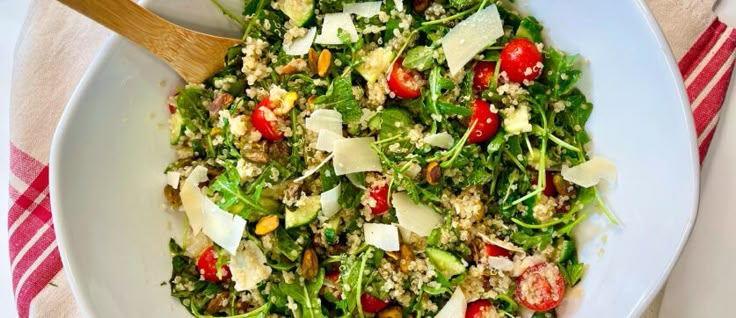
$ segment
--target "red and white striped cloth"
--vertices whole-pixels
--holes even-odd
[[[54,127],[73,88],[99,46],[108,33],[92,23],[77,16],[53,1],[36,0],[33,5],[17,51],[11,98],[10,195],[11,205],[8,213],[10,257],[13,288],[20,317],[61,317],[78,315],[64,275],[51,220],[48,183],[48,151]],[[678,63],[685,82],[695,121],[701,160],[705,155],[715,130],[736,57],[736,30],[714,19],[689,49],[673,46],[674,52],[686,52]],[[56,83],[51,87],[41,87],[39,83]]]

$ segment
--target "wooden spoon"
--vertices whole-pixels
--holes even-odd
[[[163,60],[188,82],[200,83],[224,67],[224,58],[228,49],[233,46],[242,42],[242,40],[213,36],[187,29],[167,21],[148,10],[141,7],[131,0],[57,0],[62,3],[143,47]]]

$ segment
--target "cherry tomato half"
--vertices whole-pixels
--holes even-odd
[[[480,61],[475,64],[474,68],[473,83],[473,88],[480,90],[487,89],[491,80],[493,79],[496,64],[493,62],[484,61]]]
[[[468,143],[479,143],[490,139],[494,137],[498,130],[500,125],[500,118],[498,114],[491,111],[490,106],[487,102],[480,100],[476,100],[473,102],[472,109],[473,113],[470,118],[470,126],[475,122],[475,125],[468,138]]]
[[[557,193],[556,189],[554,188],[553,179],[553,174],[549,171],[545,171],[545,186],[543,190],[543,194],[546,196],[550,197],[554,197]],[[538,181],[538,172],[533,170],[531,179],[531,183],[536,185]]]
[[[489,243],[485,243],[484,248],[487,256],[500,257],[511,258],[511,253],[507,250],[501,247],[494,244]]]
[[[482,318],[488,316],[487,314],[493,307],[490,301],[484,299],[480,299],[475,301],[468,304],[466,311],[465,318]]]
[[[383,213],[387,212],[389,208],[388,203],[388,184],[383,184],[385,185],[371,187],[369,195],[375,202],[375,206],[372,206],[371,209],[372,214],[377,215],[383,214]]]
[[[382,310],[388,306],[390,300],[382,300],[368,293],[363,293],[360,298],[362,310],[366,313],[376,313]]]
[[[535,79],[541,74],[542,68],[542,57],[536,45],[526,38],[517,38],[510,41],[505,45],[500,54],[500,70],[504,72],[510,81],[521,83],[525,80],[530,81]]]
[[[257,105],[251,117],[251,123],[261,134],[265,138],[269,140],[276,141],[280,140],[284,137],[283,133],[278,130],[277,125],[277,116],[272,112],[270,100],[267,96]]]
[[[562,300],[566,289],[565,282],[557,265],[549,263],[539,263],[526,269],[518,279],[515,294],[517,299],[526,307],[535,311],[547,311],[557,307]]]
[[[229,279],[231,275],[228,265],[222,265],[220,269],[220,276],[218,278],[216,264],[217,266],[217,257],[218,257],[213,245],[205,249],[199,257],[197,263],[197,268],[199,272],[204,279],[208,281],[217,283]]]
[[[392,67],[391,71],[388,78],[388,88],[398,97],[404,99],[409,99],[419,97],[421,94],[421,88],[425,85],[425,81],[421,74],[415,70],[406,68],[402,66],[403,58],[399,57]]]

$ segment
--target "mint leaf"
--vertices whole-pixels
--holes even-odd
[[[314,102],[316,108],[333,108],[342,114],[344,123],[357,123],[362,116],[362,112],[358,103],[353,95],[351,79],[348,77],[338,77],[332,82],[325,95],[318,97]]]

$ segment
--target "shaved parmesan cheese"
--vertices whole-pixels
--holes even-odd
[[[196,166],[190,173],[186,180],[181,185],[180,193],[180,198],[188,220],[194,235],[198,234],[202,227],[202,210],[203,202],[206,198],[201,192],[199,188],[200,183],[208,180],[206,167],[201,166]]]
[[[412,179],[418,176],[422,169],[420,165],[414,162],[411,162],[411,163],[408,167],[404,172],[403,174],[407,176]]]
[[[230,213],[221,209],[212,201],[205,197],[202,202],[202,211],[203,217],[202,232],[206,234],[209,238],[234,256],[239,245],[245,228],[246,222],[242,217]]]
[[[185,245],[185,254],[190,257],[195,259],[199,257],[205,249],[212,245],[212,241],[203,233],[201,232],[196,235],[190,236]]]
[[[327,130],[333,132],[333,133],[342,135],[342,115],[335,110],[329,109],[318,109],[313,112],[305,121],[305,126],[307,129],[316,133],[320,133],[321,130]]]
[[[171,186],[172,188],[177,189],[178,189],[180,181],[181,174],[177,171],[170,171],[166,173],[167,180],[167,184]]]
[[[338,200],[339,196],[341,192],[341,185],[339,184],[332,189],[325,192],[321,193],[320,197],[321,209],[322,214],[326,217],[329,218],[335,215],[340,210],[340,206]]]
[[[516,277],[521,275],[528,268],[532,266],[546,261],[545,257],[541,255],[533,255],[529,256],[519,259],[517,258],[514,262],[514,267],[512,271],[512,277]]]
[[[399,242],[399,233],[397,227],[389,224],[371,223],[364,223],[364,234],[366,243],[372,245],[385,251],[398,251],[400,247]]]
[[[242,291],[255,289],[259,283],[266,279],[271,275],[272,269],[266,263],[266,257],[254,242],[250,241],[244,241],[239,249],[239,253],[231,257],[228,265],[232,275],[232,279],[235,283],[235,290]]]
[[[358,38],[358,34],[350,14],[342,12],[343,13],[329,13],[324,15],[321,33],[316,38],[315,42],[319,44],[338,45],[343,44],[343,43],[338,36],[338,30],[341,29],[349,35],[352,42],[356,42]]]
[[[561,176],[566,180],[583,187],[589,187],[597,185],[601,179],[605,179],[611,182],[615,182],[617,173],[616,166],[610,161],[601,157],[593,157],[590,160],[573,167],[562,166]]]
[[[532,127],[529,121],[530,119],[530,111],[526,105],[522,104],[513,111],[508,112],[504,113],[505,117],[503,121],[503,125],[504,129],[508,135],[516,135],[520,134],[524,132],[528,132],[532,131]]]
[[[194,168],[190,173],[186,181],[190,182],[195,185],[198,185],[203,182],[208,181],[209,178],[208,178],[207,174],[208,170],[207,168],[200,165]]]
[[[458,74],[469,61],[477,54],[504,34],[501,18],[495,5],[491,5],[475,13],[456,25],[441,40],[442,48],[445,54],[449,69],[452,76]]]
[[[316,27],[311,27],[303,37],[296,39],[294,39],[290,45],[284,47],[284,51],[287,55],[294,56],[299,56],[307,54],[313,43],[316,35]]]
[[[402,241],[406,242],[410,242],[411,240],[412,232],[409,230],[398,224],[394,224],[398,229]]]
[[[381,171],[382,168],[379,156],[370,146],[374,139],[373,137],[365,137],[361,138],[349,138],[336,141],[334,145],[334,159],[333,164],[336,175],[342,175],[359,172],[370,171]]]
[[[403,1],[401,0],[393,0],[397,11],[402,12],[404,10]]]
[[[312,169],[308,170],[304,175],[294,180],[294,182],[300,182],[307,178],[313,174],[321,169],[321,167],[334,157],[334,154],[330,154],[329,156],[325,158],[322,162]]]
[[[358,173],[353,173],[351,174],[347,174],[346,176],[351,183],[352,184],[356,187],[362,190],[366,190],[366,188],[363,183],[362,185],[359,179],[358,181]]]
[[[410,231],[420,236],[424,237],[428,236],[433,229],[441,224],[443,220],[443,217],[428,206],[414,203],[408,195],[402,192],[394,193],[392,197],[392,204],[396,211],[396,214],[400,225]]]
[[[335,141],[343,139],[342,133],[338,134],[329,130],[323,129],[319,131],[318,138],[316,144],[316,149],[329,152],[333,152]]]
[[[454,139],[450,134],[446,132],[441,133],[433,134],[425,136],[423,140],[426,143],[433,146],[445,149],[448,149],[452,147],[454,143]]]
[[[467,304],[465,296],[460,287],[457,287],[451,297],[447,302],[443,308],[438,312],[435,318],[450,318],[465,317],[467,308]]]
[[[350,14],[356,14],[357,16],[369,18],[379,14],[381,9],[382,1],[374,1],[372,2],[350,3],[345,3],[343,6],[343,12]]]
[[[489,266],[494,269],[505,272],[512,271],[514,267],[514,263],[509,259],[505,257],[490,256],[486,258]]]

